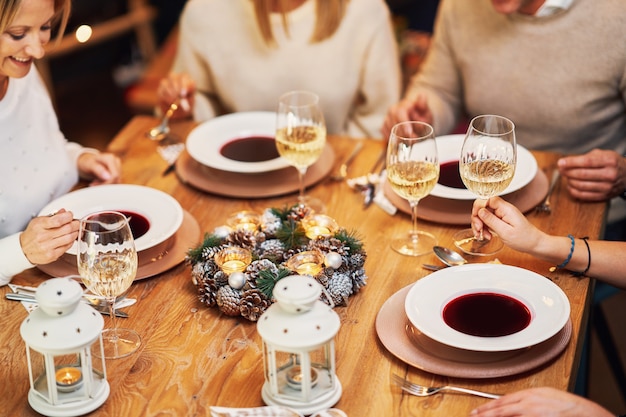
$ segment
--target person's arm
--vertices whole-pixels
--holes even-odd
[[[470,412],[470,417],[598,417],[614,417],[613,414],[598,404],[580,396],[564,391],[549,387],[532,388],[505,395],[496,400],[490,401]]]
[[[21,248],[20,241],[20,232],[0,239],[0,286],[6,285],[11,281],[12,277],[34,266],[33,264],[28,261]]]
[[[539,258],[577,273],[586,272],[587,276],[593,277],[622,288],[626,288],[626,276],[622,273],[626,268],[626,242],[619,242],[595,240],[587,240],[589,251],[581,236],[574,237],[574,245],[570,237],[549,235],[532,225],[528,220],[516,207],[499,197],[493,197],[486,201],[482,200],[476,200],[472,213],[472,227],[477,236],[482,228],[484,236],[489,239],[491,230],[498,235],[506,245],[516,250],[527,253]],[[567,264],[563,265],[568,258]]]

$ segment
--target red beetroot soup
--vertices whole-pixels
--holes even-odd
[[[504,294],[485,292],[477,292],[460,296],[448,302],[443,311],[443,319],[446,324],[457,331],[470,335],[484,337],[499,337],[513,334],[525,329],[531,322],[531,313],[527,306],[519,300]]]
[[[275,159],[279,157],[274,138],[272,137],[256,135],[238,138],[224,144],[220,150],[221,155],[229,159],[244,162],[261,162]]]

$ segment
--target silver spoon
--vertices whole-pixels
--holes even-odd
[[[435,254],[445,265],[450,266],[454,266],[463,265],[469,262],[461,255],[457,252],[447,248],[440,246],[434,246],[433,250]]]
[[[169,124],[169,120],[173,114],[178,108],[178,104],[175,102],[170,105],[170,106],[163,117],[160,124],[149,130],[146,135],[152,140],[159,141],[163,139],[168,135],[170,131]]]

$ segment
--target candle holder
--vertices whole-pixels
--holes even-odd
[[[225,273],[229,275],[235,272],[243,272],[251,262],[252,258],[251,252],[247,249],[235,246],[229,246],[219,251],[215,256],[215,261],[219,268]]]
[[[333,218],[323,214],[314,214],[305,217],[302,221],[302,225],[305,231],[305,235],[310,239],[317,239],[317,237],[325,237],[332,236],[339,228],[339,226]]]
[[[226,221],[227,226],[234,230],[241,230],[251,232],[258,231],[261,224],[261,217],[257,213],[250,211],[241,211],[235,213],[229,217]]]
[[[293,275],[281,279],[274,288],[273,294],[276,302],[268,308],[258,320],[257,328],[263,342],[263,351],[265,382],[262,388],[262,398],[267,405],[284,406],[289,407],[305,415],[313,414],[331,407],[338,401],[342,393],[342,388],[335,371],[334,339],[340,327],[340,318],[330,306],[319,300],[323,288],[316,280],[308,276]]]
[[[289,258],[286,263],[287,268],[300,275],[307,275],[313,277],[322,271],[324,262],[324,256],[319,250],[313,250],[311,251],[304,251],[296,254]]]
[[[102,315],[86,304],[81,302],[83,288],[71,277],[53,278],[42,283],[36,291],[36,297],[39,307],[31,312],[20,327],[20,333],[25,343],[30,383],[28,398],[29,403],[34,410],[46,416],[79,416],[89,413],[103,404],[108,397],[110,390],[106,377],[106,371],[101,333],[104,323]]]

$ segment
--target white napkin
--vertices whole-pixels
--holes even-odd
[[[37,289],[36,287],[22,286],[9,283],[8,285],[12,292],[14,293],[30,295],[34,295]],[[114,307],[116,310],[119,309],[130,306],[136,303],[136,299],[130,298],[123,298],[115,303]],[[30,313],[38,307],[38,303],[34,302],[26,301],[21,301],[22,306]],[[104,298],[87,292],[85,292],[85,296],[88,296],[94,298]],[[88,303],[87,299],[82,302]]]
[[[303,417],[303,415],[296,411],[290,408],[278,406],[272,406],[249,408],[238,408],[220,407],[212,406],[210,409],[212,417],[250,417],[257,416],[280,417]],[[339,409],[331,408],[314,414],[310,417],[347,417],[346,413]]]

